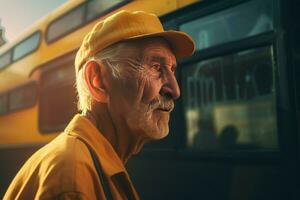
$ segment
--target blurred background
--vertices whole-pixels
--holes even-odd
[[[46,16],[56,9],[68,0],[46,0],[42,1],[36,0],[29,0],[25,2],[20,0],[0,0],[0,26],[4,31],[3,36],[6,42],[12,41],[16,39],[18,35],[23,32],[33,24],[37,21]]]
[[[97,0],[27,0],[0,0],[0,198],[2,197],[13,177],[32,153],[56,137],[65,127],[77,111],[76,104],[74,61],[75,54],[85,34],[100,20],[119,10],[143,10],[158,15],[166,30],[181,30],[191,35],[196,44],[196,52],[192,57],[178,61],[178,70],[176,75],[181,88],[181,95],[171,116],[170,125],[170,134],[163,140],[147,144],[140,154],[131,159],[127,165],[129,171],[142,199],[188,199],[233,200],[300,199],[299,186],[300,128],[300,86],[299,82],[300,68],[300,40],[298,34],[300,30],[299,1],[269,0]]]

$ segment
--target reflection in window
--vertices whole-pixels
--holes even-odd
[[[35,103],[37,95],[37,91],[36,84],[32,83],[31,83],[14,90],[10,92],[9,97],[9,110],[12,111],[16,111],[14,110],[25,108],[31,106]]]
[[[38,47],[40,39],[40,33],[38,32],[36,33],[35,33],[20,43],[14,48],[13,55],[13,59],[14,61],[17,60],[22,57],[30,53],[36,49]]]
[[[185,67],[182,72],[183,80],[182,88],[187,131],[188,146],[204,150],[211,150],[224,149],[228,150],[243,149],[272,149],[277,148],[277,137],[274,88],[272,71],[273,67],[272,56],[272,49],[268,47],[264,47],[240,52],[199,62]]]
[[[86,20],[88,21],[100,15],[105,12],[108,12],[110,9],[111,8],[117,5],[122,2],[124,2],[124,0],[92,0],[87,3],[87,13]]]
[[[60,18],[53,22],[49,27],[47,33],[47,41],[50,42],[56,39],[73,30],[83,24],[84,16],[84,6],[81,6],[64,15]]]
[[[0,55],[0,69],[3,68],[9,64],[10,64],[11,60],[11,51],[7,52],[2,55]]]
[[[188,22],[180,26],[180,30],[186,32],[191,35],[196,43],[197,49],[203,49],[217,45],[245,38],[259,34],[268,31],[273,30],[273,0],[267,0],[263,1],[259,0],[254,0],[222,11],[217,13],[213,14]]]

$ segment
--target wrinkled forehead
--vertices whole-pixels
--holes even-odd
[[[125,50],[124,54],[132,58],[136,57],[140,60],[147,61],[152,60],[163,61],[173,65],[176,64],[176,58],[169,44],[165,39],[161,38],[148,38],[146,39],[141,39],[131,40],[126,42],[127,46]]]

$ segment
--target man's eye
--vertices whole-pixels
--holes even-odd
[[[175,74],[176,68],[176,66],[174,65],[171,67],[171,71]]]
[[[158,71],[162,70],[161,69],[161,65],[158,63],[154,63],[153,65],[152,63],[152,68],[153,68]]]

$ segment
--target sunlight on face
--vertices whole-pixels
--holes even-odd
[[[177,81],[174,73],[176,65],[176,58],[165,41],[161,39],[150,39],[127,51],[127,53],[119,62],[123,62],[121,72],[122,76],[121,79],[115,80],[115,83],[112,87],[110,108],[120,117],[124,120],[126,124],[133,134],[138,134],[146,138],[153,139],[160,139],[166,136],[169,131],[169,116],[174,106],[174,100],[178,98],[180,93]]]

